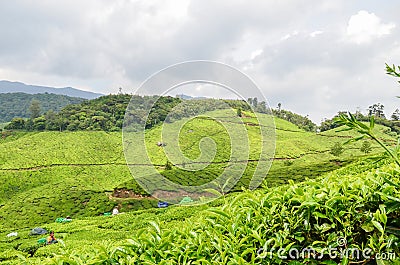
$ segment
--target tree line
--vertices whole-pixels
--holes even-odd
[[[239,117],[243,111],[253,111],[268,114],[272,114],[293,123],[299,127],[307,131],[315,131],[316,126],[309,118],[281,109],[281,104],[278,104],[278,109],[271,110],[264,101],[259,102],[257,98],[250,98],[246,101],[242,100],[213,99],[185,100],[178,97],[164,96],[143,96],[126,94],[118,93],[120,94],[103,96],[92,100],[86,100],[76,104],[70,104],[57,111],[47,109],[42,107],[42,102],[37,100],[32,100],[27,110],[28,114],[28,118],[22,116],[13,118],[9,124],[4,128],[5,130],[50,131],[68,131],[89,130],[120,131],[124,125],[129,126],[148,129],[164,122],[172,122],[187,117],[191,117],[210,111],[229,108],[236,109]],[[128,111],[129,115],[124,114]],[[183,102],[184,100],[185,104],[179,104]]]
[[[390,128],[390,131],[400,134],[400,110],[396,109],[391,115],[390,118],[387,118],[384,113],[384,105],[380,103],[376,103],[368,107],[367,112],[364,114],[359,111],[352,113],[357,120],[365,122],[369,122],[371,116],[374,116],[376,124],[380,124]],[[332,119],[326,119],[321,123],[320,130],[323,131],[333,129],[339,126],[337,123],[334,123],[334,119],[335,119],[341,115],[348,113],[343,111],[339,111]]]
[[[263,101],[259,102],[257,98],[248,98],[247,100],[248,104],[252,107],[254,111],[261,113],[272,114],[276,117],[286,120],[296,125],[300,128],[306,131],[315,131],[317,126],[307,117],[309,116],[303,116],[292,112],[287,110],[282,109],[282,104],[278,102],[278,108],[276,109],[272,109],[268,108],[265,101]]]
[[[62,131],[93,130],[116,131],[121,130],[124,120],[126,108],[131,100],[136,112],[137,116],[144,116],[144,109],[155,102],[157,97],[153,96],[134,96],[125,94],[103,96],[92,100],[85,101],[79,104],[75,104],[67,105],[58,112],[51,110],[43,113],[40,105],[37,101],[33,101],[29,107],[30,117],[27,119],[19,117],[12,119],[5,129],[12,129],[32,131],[41,131],[45,130],[54,131]],[[155,104],[167,106],[167,109],[158,108],[153,114],[152,118],[163,119],[163,115],[175,104],[179,104],[179,99],[168,97],[163,97]]]
[[[16,117],[4,128],[9,130],[44,131],[42,130],[57,131],[100,130],[107,131],[120,131],[125,122],[126,127],[133,124],[149,129],[165,121],[170,122],[195,115],[218,109],[228,108],[229,107],[248,111],[251,109],[245,101],[237,100],[223,100],[213,99],[191,100],[185,100],[185,104],[180,104],[183,100],[177,97],[163,96],[144,96],[124,94],[104,96],[77,104],[67,105],[58,112],[51,110],[43,112],[40,101],[32,101],[28,109],[30,118]],[[129,115],[124,116],[128,106]]]

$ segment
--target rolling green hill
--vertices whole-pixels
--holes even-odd
[[[76,245],[87,245],[104,239],[114,245],[115,240],[130,237],[138,228],[146,226],[144,220],[158,219],[168,227],[174,227],[176,222],[195,220],[208,206],[198,206],[182,211],[178,208],[172,207],[166,210],[156,209],[157,200],[150,197],[133,180],[125,161],[120,132],[80,131],[76,132],[11,132],[0,139],[0,237],[12,231],[21,231],[21,238],[9,241],[0,241],[0,250],[13,256],[17,253],[28,253],[31,247],[35,248],[35,240],[27,235],[29,229],[41,225],[57,231],[68,243],[70,251]],[[271,169],[266,177],[264,187],[277,188],[291,181],[297,182],[315,178],[365,156],[360,150],[361,142],[347,145],[343,154],[337,157],[329,153],[335,142],[343,143],[355,134],[347,132],[337,133],[330,130],[320,134],[304,131],[291,123],[280,119],[275,119],[276,129],[276,150]],[[161,125],[146,131],[146,144],[151,161],[164,176],[179,183],[195,185],[203,181],[215,178],[229,161],[228,133],[219,124],[230,123],[230,118],[216,122],[208,119],[193,119],[180,129],[184,132],[191,130],[190,135],[181,133],[179,139],[183,154],[195,159],[200,154],[199,141],[208,136],[216,142],[217,152],[212,162],[201,172],[188,172],[173,166],[171,170],[164,170],[167,161],[164,151],[156,143],[160,141]],[[251,113],[245,113],[243,120],[250,139],[250,157],[244,175],[232,191],[240,191],[249,184],[250,177],[258,163],[254,161],[260,153],[257,136],[261,125],[253,117]],[[118,204],[123,212],[134,212],[111,219],[104,217],[94,217],[110,210]],[[80,220],[64,226],[51,224],[56,218],[69,215]],[[379,137],[389,143],[395,143],[393,137],[385,133],[386,127],[377,126]],[[39,250],[36,255],[47,255],[53,251],[58,250],[58,246],[51,246]],[[376,144],[372,143],[373,154],[378,151]],[[218,200],[213,205],[221,205],[224,201]],[[266,120],[269,115],[261,114]],[[8,258],[0,256],[0,260]]]
[[[111,209],[116,202],[108,198],[117,189],[129,189],[140,195],[146,194],[133,180],[126,164],[121,143],[121,132],[45,132],[31,133],[17,132],[0,140],[0,201],[1,205],[0,222],[4,227],[15,228],[26,227],[50,221],[62,215],[87,216],[95,216]],[[363,155],[358,144],[347,145],[345,152],[338,158],[328,152],[335,142],[343,142],[348,139],[346,134],[333,135],[329,132],[318,134],[303,131],[287,121],[276,119],[277,137],[275,158],[266,180],[268,186],[275,186],[286,183],[290,179],[297,181],[315,177],[324,172],[335,169]],[[153,164],[157,165],[164,175],[177,182],[182,175],[193,185],[200,181],[211,179],[220,173],[224,165],[228,163],[229,156],[226,152],[226,135],[212,121],[198,120],[188,125],[196,131],[189,136],[182,135],[183,146],[189,146],[183,152],[189,156],[197,156],[199,151],[197,144],[201,138],[210,135],[220,147],[215,159],[203,172],[185,172],[181,169],[162,170],[167,160],[163,151],[156,144],[160,139],[161,126],[147,132],[147,148]],[[234,190],[239,190],[248,183],[248,177],[258,162],[250,161],[257,158],[257,140],[254,136],[253,142],[250,146],[250,160],[244,175]],[[146,202],[144,207],[140,200],[132,200],[130,207],[134,209],[154,206],[154,201]],[[256,136],[257,126],[247,126],[250,135]],[[382,138],[390,141],[391,137],[381,133]],[[25,215],[30,216],[27,221]]]

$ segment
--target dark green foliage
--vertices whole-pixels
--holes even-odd
[[[169,161],[167,161],[165,165],[165,170],[171,170],[172,168],[172,163]]]
[[[361,148],[360,146],[360,151],[366,154],[370,153],[372,151],[371,144],[369,141],[363,141]]]
[[[27,118],[31,117],[31,113],[29,109],[33,100],[39,102],[39,113],[44,113],[50,110],[53,110],[57,112],[67,105],[72,104],[77,104],[85,101],[85,99],[79,98],[69,97],[64,95],[48,94],[37,94],[13,93],[2,93],[0,96],[0,123],[10,121],[14,118]],[[37,114],[37,104],[35,107],[35,117]]]
[[[246,102],[241,100],[221,100],[215,99],[187,100],[183,105],[181,99],[168,96],[143,96],[123,94],[113,95],[104,96],[77,104],[68,105],[62,109],[57,113],[52,110],[49,110],[39,117],[40,107],[38,110],[38,102],[34,102],[32,111],[31,119],[22,121],[16,120],[8,125],[5,129],[21,129],[39,131],[45,130],[56,131],[102,130],[105,131],[119,131],[124,124],[126,127],[134,125],[139,129],[144,127],[149,129],[165,121],[172,122],[183,118],[201,114],[206,112],[220,109],[233,108],[247,111],[251,109]],[[261,102],[259,105],[260,110],[265,113],[265,103]],[[129,103],[129,115],[125,115]],[[150,113],[146,112],[150,109]]]
[[[133,96],[125,94],[104,96],[90,101],[83,101],[82,103],[69,105],[65,107],[57,113],[51,110],[48,111],[43,115],[34,119],[30,119],[25,122],[25,129],[39,131],[43,130],[60,131],[69,130],[67,131],[90,130],[117,131],[121,130],[124,120],[126,108],[132,99],[132,107],[135,111],[133,118],[138,120],[129,120],[126,122],[136,122],[140,125],[146,114],[144,110],[154,104],[154,106],[146,122],[146,128],[150,128],[156,124],[164,121],[170,110],[180,102],[180,100],[172,97],[162,97],[155,103],[156,96]],[[5,129],[20,129],[20,124],[10,123]]]
[[[38,118],[40,115],[41,110],[40,103],[39,101],[34,99],[34,100],[31,101],[31,104],[29,108],[30,116],[30,117],[32,120]]]
[[[246,101],[242,100],[223,100],[223,102],[227,104],[230,107],[234,109],[239,109],[239,108],[243,111],[251,111],[251,106]]]
[[[146,121],[145,125],[146,129],[152,128],[152,127],[165,121],[167,117],[170,113],[172,109],[178,105],[181,101],[179,98],[175,98],[167,96],[168,97],[159,97],[157,101],[155,101],[156,98],[150,99],[150,102],[154,102]],[[144,116],[140,118],[143,120],[145,118]],[[177,119],[183,118],[181,117],[177,117]],[[146,100],[146,98],[143,99]]]
[[[238,117],[242,117],[242,109],[239,107],[237,110],[237,115]]]
[[[400,119],[400,110],[398,109],[396,109],[391,116],[391,120],[395,121],[399,121]]]
[[[7,128],[18,129],[20,130],[25,129],[25,119],[21,118],[13,118],[10,123],[5,127]]]
[[[344,150],[342,144],[341,144],[338,142],[336,142],[332,147],[330,151],[331,154],[335,156],[340,156],[343,152]]]
[[[84,102],[80,104],[67,106],[64,108],[56,115],[54,124],[59,126],[48,126],[47,130],[61,130],[59,131],[67,130],[71,131],[84,130],[95,130],[114,131],[121,130],[126,109],[132,96],[124,94],[119,95],[112,95],[100,97],[96,99]]]
[[[247,105],[251,107],[253,111],[257,112],[262,113],[270,114],[271,113],[269,109],[269,107],[268,109],[265,101],[258,102],[258,98],[254,97],[256,98],[248,98],[247,103]]]
[[[41,116],[42,117],[38,117],[34,119],[33,120],[33,130],[40,131],[42,131],[46,129],[46,121],[45,117]]]
[[[324,120],[319,127],[320,131],[323,132],[329,130],[334,129],[340,126],[334,122],[334,119],[340,115],[347,112],[344,112],[340,111],[331,119],[324,119]]]
[[[368,116],[375,116],[375,118],[380,118],[385,119],[385,116],[383,110],[384,110],[384,106],[380,103],[376,103],[368,107]]]
[[[144,198],[145,199],[135,199],[121,200],[120,203],[121,208],[120,209],[121,212],[125,212],[139,210],[155,208],[157,207],[157,200],[153,198],[148,199]]]
[[[288,121],[296,125],[300,128],[306,131],[315,131],[316,127],[316,126],[307,116],[305,117],[287,110],[276,110],[272,110],[274,116],[275,116]]]
[[[291,160],[284,160],[284,165],[287,166],[291,166],[293,163],[293,161]]]

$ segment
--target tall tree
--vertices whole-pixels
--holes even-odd
[[[265,101],[261,101],[258,105],[257,110],[258,112],[263,113],[267,113],[266,101],[265,103]]]
[[[400,113],[399,109],[396,109],[391,116],[391,120],[398,121],[400,120]]]
[[[248,98],[247,101],[251,108],[253,105],[253,99],[252,98]]]
[[[374,116],[378,118],[383,118],[384,120],[385,116],[383,111],[384,109],[384,105],[381,104],[381,103],[377,103],[368,107],[368,116]]]
[[[39,117],[40,115],[41,110],[40,103],[38,100],[33,100],[32,99],[31,104],[29,108],[30,113],[30,117],[32,120]]]
[[[255,97],[253,99],[253,105],[255,109],[258,105],[258,99],[259,98]]]

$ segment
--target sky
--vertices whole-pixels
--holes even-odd
[[[261,90],[273,109],[281,102],[283,108],[308,116],[316,123],[333,116],[339,111],[360,111],[365,113],[368,106],[379,102],[385,106],[385,112],[388,117],[399,105],[400,86],[394,78],[385,74],[385,63],[400,65],[400,1],[342,0],[264,0],[195,1],[185,0],[164,1],[96,0],[40,0],[0,1],[0,80],[20,81],[29,84],[62,87],[70,86],[85,90],[107,94],[116,93],[121,86],[125,93],[132,93],[152,74],[173,64],[191,60],[212,60],[231,65],[251,77]],[[221,90],[197,87],[184,91],[191,96],[228,97]]]

